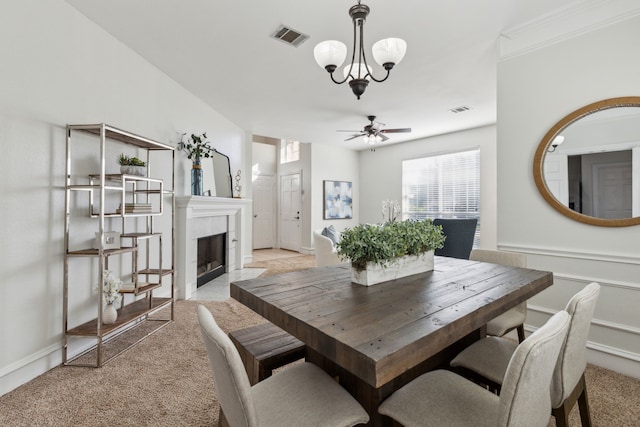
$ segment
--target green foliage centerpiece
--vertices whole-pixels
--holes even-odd
[[[425,271],[433,270],[433,250],[443,247],[445,237],[442,232],[441,226],[436,226],[430,219],[420,220],[393,221],[380,224],[361,224],[343,231],[337,246],[337,253],[343,259],[347,259],[351,262],[352,270],[352,282],[369,285]]]

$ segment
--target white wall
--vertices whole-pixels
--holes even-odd
[[[312,231],[332,225],[339,231],[359,224],[359,206],[360,192],[359,169],[359,157],[358,152],[322,144],[312,144],[312,179],[311,190],[312,198],[311,203],[312,219],[309,240],[312,249],[313,245]],[[344,181],[352,182],[353,198],[354,202],[352,219],[340,219],[324,220],[324,189],[323,180]]]
[[[0,217],[0,239],[2,246],[0,267],[0,395],[61,363],[64,221],[65,128],[66,123],[106,123],[160,141],[176,144],[182,132],[207,133],[214,146],[231,157],[232,171],[244,167],[244,154],[250,150],[249,134],[228,121],[83,16],[64,1],[6,0],[0,15],[0,54],[2,58],[0,85],[0,169],[2,173]],[[177,195],[188,194],[190,162],[176,152]],[[94,299],[75,309],[82,310],[94,303]],[[94,228],[86,228],[87,235],[93,235]],[[94,288],[94,284],[87,282],[87,292]]]
[[[498,69],[498,247],[527,253],[529,267],[553,271],[555,279],[553,286],[530,301],[527,323],[534,327],[540,325],[555,311],[563,308],[570,297],[592,280],[598,281],[603,287],[590,332],[589,361],[640,378],[640,282],[640,226],[613,228],[586,225],[566,218],[549,206],[537,191],[532,177],[532,166],[535,149],[546,132],[565,115],[585,105],[607,98],[640,94],[640,57],[636,54],[640,37],[640,18],[636,16],[626,21],[502,61]]]
[[[480,246],[489,249],[496,248],[496,129],[494,125],[469,130],[387,146],[381,146],[374,151],[360,151],[360,199],[359,206],[360,212],[359,221],[365,223],[376,223],[382,220],[382,201],[387,199],[402,202],[402,161],[440,153],[459,151],[467,149],[480,148],[481,179],[481,229]]]

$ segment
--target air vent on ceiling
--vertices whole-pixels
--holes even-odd
[[[453,108],[448,111],[451,111],[453,113],[461,113],[467,111],[469,111],[471,108],[467,106],[462,106],[454,108]]]
[[[272,35],[272,37],[287,44],[297,47],[310,37],[288,27],[281,25]]]

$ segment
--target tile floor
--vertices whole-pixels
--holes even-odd
[[[191,296],[190,300],[210,300],[221,301],[230,298],[230,282],[238,280],[244,280],[256,278],[267,269],[261,268],[245,268],[241,270],[236,270],[226,273],[199,287]],[[258,262],[291,257],[300,256],[300,253],[287,250],[277,249],[261,249],[252,251],[253,262]]]

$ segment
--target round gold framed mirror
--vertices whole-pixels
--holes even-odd
[[[620,227],[640,224],[640,97],[619,97],[599,101],[585,106],[567,115],[554,125],[544,136],[536,150],[533,165],[534,181],[543,198],[555,209],[567,217],[583,223],[599,226]]]

